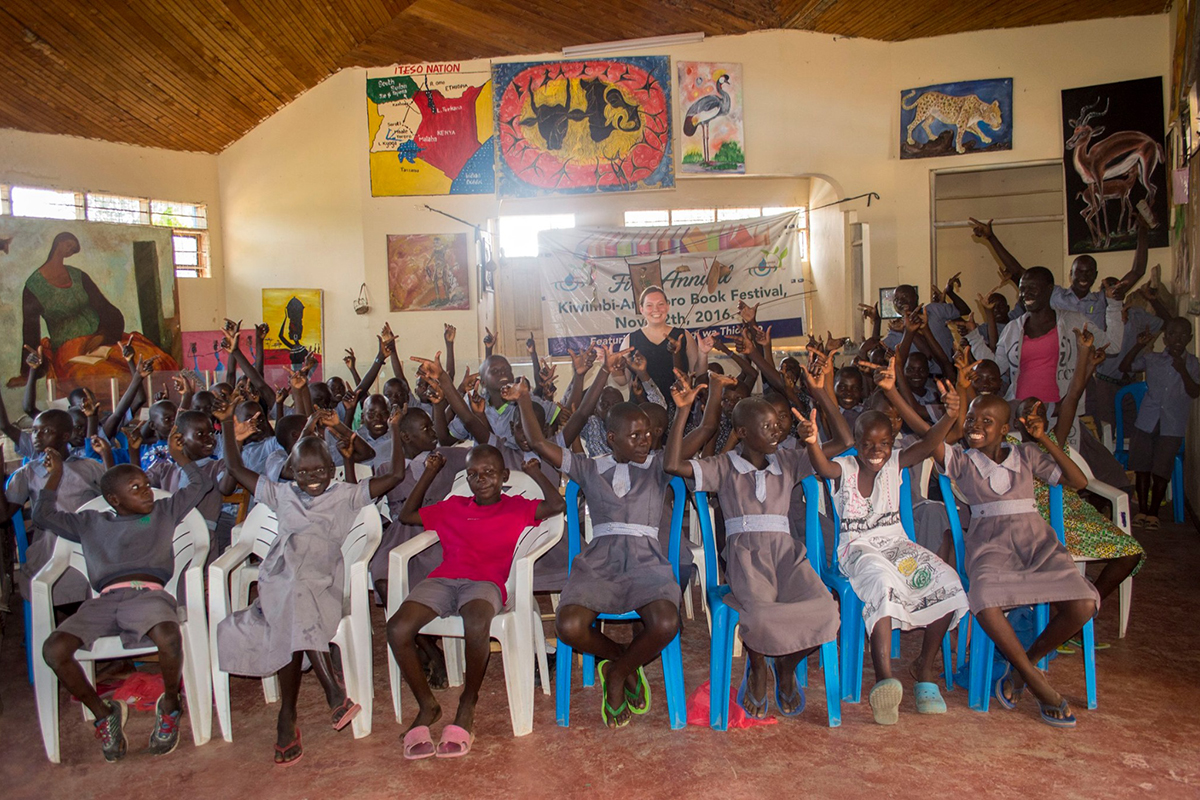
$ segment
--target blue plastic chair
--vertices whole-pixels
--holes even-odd
[[[28,537],[22,512],[19,508],[11,519],[15,534],[17,563],[17,567],[23,567],[26,561],[26,552],[28,545]],[[26,646],[27,675],[29,682],[33,684],[32,620],[32,607],[28,599],[22,599],[24,627],[24,634]]]
[[[1148,388],[1144,381],[1127,385],[1119,389],[1115,396],[1114,423],[1115,439],[1114,455],[1124,468],[1128,469],[1129,456],[1125,442],[1124,413],[1124,399],[1131,396],[1139,409]],[[1185,498],[1183,488],[1183,471],[1184,445],[1182,444],[1174,460],[1171,481],[1172,509],[1175,523],[1182,523],[1185,519]]]
[[[674,731],[686,727],[686,698],[684,686],[680,638],[678,633],[661,654],[670,725]],[[558,725],[569,728],[573,662],[573,649],[559,638],[556,653],[556,715]],[[685,487],[681,478],[675,477],[669,482],[673,495],[669,548],[671,564],[677,583],[679,579],[678,557],[686,497]],[[582,540],[578,500],[580,488],[574,480],[568,482],[565,494],[568,530],[568,573],[581,549]],[[590,654],[582,654],[582,681],[584,686],[592,686],[595,681],[595,657]],[[632,621],[640,618],[636,611],[618,614],[598,614],[596,624],[602,621]]]
[[[695,498],[701,528],[706,566],[706,597],[712,615],[712,629],[710,647],[710,726],[716,730],[728,730],[734,635],[740,614],[723,600],[730,592],[730,586],[719,584],[715,536],[706,492],[695,492]],[[837,640],[820,645],[820,663],[824,673],[829,728],[841,725],[841,705]],[[805,525],[808,556],[820,575],[822,564],[813,558],[813,552],[823,552],[817,507],[819,486],[814,476],[802,480],[807,506]],[[807,658],[797,666],[796,677],[798,685],[807,687]]]
[[[840,543],[840,517],[831,501],[830,508],[835,527],[835,536],[831,563],[824,570],[831,575],[825,583],[839,595],[841,614],[841,669],[842,699],[854,703],[861,702],[864,650],[867,632],[863,616],[863,602],[853,590],[841,571],[837,554]],[[901,469],[900,508],[901,523],[910,540],[915,541],[910,470]],[[951,641],[948,631],[943,638],[942,649],[945,684],[948,691],[954,689],[953,678],[954,667]],[[891,657],[899,657],[900,630],[894,628],[892,632]],[[830,494],[834,491],[831,481],[826,481]],[[826,564],[822,556],[821,563]]]
[[[971,614],[971,637],[968,690],[970,707],[975,711],[988,712],[992,693],[992,670],[994,655],[994,644],[983,630],[975,617]],[[957,511],[957,503],[949,478],[943,474],[938,475],[951,526],[955,549],[956,565],[965,590],[969,588],[969,580],[964,567],[964,546],[963,533]],[[1088,710],[1097,708],[1094,621],[1089,619],[1083,627],[1083,652]],[[1062,486],[1049,486],[1050,522],[1060,541],[1065,547],[1065,527]],[[1044,630],[1049,621],[1049,604],[1034,605],[1036,623],[1039,631]],[[1038,662],[1039,669],[1048,669],[1049,656]],[[960,664],[964,639],[960,625]]]

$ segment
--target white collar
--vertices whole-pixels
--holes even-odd
[[[980,473],[987,481],[991,489],[998,494],[1004,494],[1011,490],[1014,476],[1020,474],[1023,467],[1023,463],[1019,447],[1009,444],[1007,457],[999,464],[978,450],[969,449],[964,452]]]
[[[616,467],[623,466],[632,466],[643,470],[648,469],[652,466],[653,456],[649,455],[644,462],[616,462],[615,458],[610,454],[606,454],[595,458],[597,469],[602,475]]]
[[[758,502],[763,503],[767,500],[766,474],[781,475],[783,470],[779,465],[777,454],[773,453],[764,455],[767,461],[767,467],[763,469],[758,469],[750,462],[737,452],[730,450],[728,454],[731,464],[739,474],[753,474],[755,481],[755,496]]]
[[[595,459],[598,472],[603,475],[609,471],[613,472],[611,483],[614,493],[619,498],[623,498],[629,491],[631,487],[631,478],[630,465],[642,470],[648,470],[653,464],[653,459],[648,458],[643,462],[617,462],[611,454],[606,454]]]

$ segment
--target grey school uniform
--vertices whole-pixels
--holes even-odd
[[[357,436],[375,450],[375,455],[372,459],[362,462],[377,471],[382,466],[390,464],[392,453],[392,446],[393,442],[390,429],[385,431],[383,435],[377,438],[372,435],[365,425],[360,425],[356,431]]]
[[[920,469],[915,467],[910,470],[910,483],[915,541],[922,547],[936,553],[942,545],[945,532],[950,530],[948,515],[944,503],[923,497],[919,483]],[[902,450],[919,442],[921,438],[913,434],[902,434],[895,439],[894,451]],[[963,531],[967,530],[969,520],[960,509],[960,519]]]
[[[1175,457],[1182,444],[1190,415],[1193,399],[1188,395],[1182,378],[1174,366],[1172,357],[1164,351],[1139,354],[1133,361],[1133,371],[1144,371],[1148,390],[1139,409],[1132,434],[1129,455],[1129,467],[1136,472],[1150,472],[1157,476],[1169,479],[1172,474]],[[1193,381],[1200,381],[1200,360],[1190,353],[1183,353],[1185,369]]]
[[[788,507],[793,486],[814,472],[806,450],[784,450],[767,456],[768,467],[760,471],[733,450],[717,457],[691,461],[696,491],[717,492],[725,515],[727,542],[725,550],[727,580],[731,589],[727,602],[740,613],[741,636],[747,647],[766,656],[779,656],[802,651],[836,639],[839,626],[838,607],[808,559],[804,543],[793,538],[789,530]]]
[[[1071,555],[1036,508],[1034,475],[1050,485],[1058,485],[1062,473],[1056,462],[1033,443],[1008,446],[1006,459],[999,465],[977,450],[964,450],[961,445],[946,446],[943,472],[954,480],[971,507],[971,528],[965,542],[965,565],[970,584],[968,598],[973,614],[990,607],[1008,607],[1084,599],[1093,600],[1098,611],[1101,599],[1093,585],[1078,572]]]
[[[341,547],[359,510],[371,503],[369,483],[332,483],[324,493],[314,498],[290,483],[276,483],[260,477],[256,485],[255,499],[276,511],[280,531],[259,568],[258,596],[251,605],[219,622],[217,634],[221,669],[236,675],[270,676],[289,663],[296,651],[327,652],[343,613],[344,571]]]
[[[192,463],[210,479],[213,488],[200,500],[196,507],[204,518],[210,533],[210,559],[215,559],[230,542],[230,533],[236,516],[229,513],[223,514],[223,496],[217,486],[225,471],[224,461],[211,458],[203,458]],[[173,461],[165,462],[160,461],[146,472],[152,486],[173,494],[183,488],[189,485],[189,479],[186,471]]]
[[[190,485],[167,498],[156,500],[149,515],[142,516],[120,516],[112,511],[63,511],[54,492],[43,490],[34,508],[34,516],[45,528],[81,545],[91,581],[91,588],[98,592],[130,575],[145,574],[164,584],[173,575],[175,567],[173,541],[176,527],[213,486],[211,479],[199,469],[189,466],[186,470]],[[142,646],[147,632],[162,622],[179,623],[176,599],[162,589],[121,588],[92,597],[90,591],[77,612],[57,627],[59,631],[77,636],[88,650],[101,637],[119,634],[125,647]]]
[[[383,533],[380,544],[370,562],[369,569],[372,582],[387,580],[390,551],[423,531],[422,525],[407,525],[399,521],[401,510],[424,472],[425,461],[431,450],[407,460],[404,480],[386,495],[390,512],[393,521]],[[449,495],[456,477],[465,467],[470,448],[462,447],[437,448],[437,452],[445,458],[446,462],[427,491],[422,503],[422,508],[439,502]],[[443,555],[441,545],[435,544],[419,554],[409,562],[409,584],[412,588],[428,576],[429,572],[441,563]],[[389,461],[381,472],[386,472],[390,467]]]
[[[586,497],[592,522],[593,538],[575,558],[560,597],[560,606],[578,605],[600,613],[623,613],[636,610],[654,601],[666,600],[678,607],[682,599],[682,593],[667,555],[659,539],[670,476],[663,470],[661,453],[650,457],[643,463],[619,463],[610,455],[594,459],[563,451],[563,472],[578,484]]]
[[[71,456],[64,461],[62,478],[56,495],[59,510],[72,514],[85,503],[99,496],[99,481],[105,470],[102,465],[90,459]],[[55,548],[56,536],[51,532],[42,530],[27,517],[26,524],[28,543],[25,563],[18,576],[18,585],[23,598],[31,599],[30,581],[50,559]],[[4,489],[8,503],[19,506],[27,502],[35,503],[44,488],[48,475],[41,458],[29,461],[11,475]],[[90,595],[86,580],[78,570],[68,569],[54,585],[52,592],[54,605],[84,601]]]
[[[259,441],[246,444],[240,449],[241,459],[244,467],[261,475],[265,471],[268,456],[273,452],[284,450],[272,435]]]
[[[496,408],[489,403],[485,409],[485,418],[493,434],[511,446],[516,447],[511,428],[514,422],[520,419],[520,412],[516,403],[507,402]],[[470,435],[461,419],[456,417],[448,424],[448,432],[459,441],[469,439]],[[532,402],[541,406],[547,417],[553,414],[554,408],[554,403],[537,396],[531,396]]]

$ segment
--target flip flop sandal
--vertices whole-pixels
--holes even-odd
[[[917,682],[914,687],[914,693],[918,714],[943,714],[947,712],[947,707],[937,684],[930,682]]]
[[[420,760],[435,756],[435,748],[432,740],[429,726],[416,726],[403,735],[403,755],[406,760]]]
[[[1010,677],[1011,669],[1011,665],[1006,665],[1005,669],[1001,676],[995,681],[993,693],[998,702],[1007,710],[1015,710],[1020,699],[1024,692],[1024,686],[1019,690],[1016,689]],[[1004,687],[1006,682],[1010,689],[1011,698],[1005,694]]]
[[[301,760],[303,756],[300,727],[296,726],[296,740],[283,747],[277,745],[273,746],[276,758],[274,762],[276,767],[291,767]],[[294,749],[299,751],[295,757],[286,760],[286,753]]]
[[[780,713],[786,717],[796,717],[802,713],[806,705],[806,698],[803,688],[797,683],[794,694],[789,697],[789,699],[798,695],[799,701],[794,710],[790,712],[784,710],[783,700],[780,689],[778,667],[774,658],[768,658],[767,662],[774,676],[775,682],[775,698],[776,706]]]
[[[1147,531],[1156,531],[1160,529],[1161,525],[1159,517],[1147,516],[1144,526]]]
[[[753,714],[746,708],[745,699],[749,692],[750,659],[747,655],[744,677],[738,691],[736,701],[748,718],[752,719],[761,720],[766,719],[769,714],[769,704],[768,695],[764,694],[761,698],[750,697],[752,703],[762,709],[758,714]]]
[[[903,688],[899,680],[891,678],[876,683],[869,694],[869,701],[876,723],[882,725],[895,725],[898,721],[898,710],[902,700]]]
[[[458,725],[450,724],[443,729],[440,742],[437,747],[436,758],[456,758],[465,756],[470,752],[475,735]]]
[[[651,707],[651,697],[650,688],[643,667],[639,667],[636,672],[637,682],[637,689],[632,691],[627,686],[624,690],[627,704],[631,713],[635,715],[643,715],[649,712]]]
[[[623,713],[630,709],[627,700],[623,700],[617,708],[612,708],[607,701],[607,679],[603,668],[610,663],[607,659],[597,663],[597,672],[602,700],[601,714],[602,720],[606,726],[615,730],[630,725],[631,717]]]
[[[1073,638],[1067,640],[1067,644],[1059,648],[1060,652],[1067,645],[1080,649],[1084,649],[1083,641]],[[1094,650],[1104,650],[1110,648],[1112,644],[1108,643],[1096,642],[1093,647]]]
[[[1067,700],[1064,697],[1059,705],[1048,704],[1039,702],[1040,715],[1043,722],[1051,727],[1067,729],[1075,728],[1077,723],[1075,716],[1069,712]],[[1057,712],[1059,716],[1052,716],[1047,712]]]
[[[340,705],[332,711],[332,726],[335,731],[339,731],[349,725],[361,710],[361,705],[355,703],[347,696]]]

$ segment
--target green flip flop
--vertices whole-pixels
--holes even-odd
[[[602,699],[601,714],[605,726],[614,729],[619,729],[630,724],[632,717],[626,716],[622,722],[619,718],[629,708],[627,700],[622,702],[616,709],[612,708],[607,701],[607,681],[604,671],[605,665],[609,664],[609,660],[602,660],[597,665],[597,672]]]
[[[643,715],[649,712],[651,708],[651,697],[650,688],[643,667],[639,667],[636,672],[637,680],[637,689],[632,691],[626,686],[624,690],[627,704],[631,713],[637,715]]]

